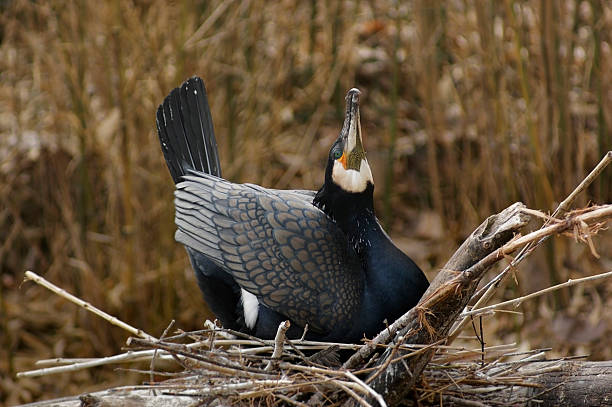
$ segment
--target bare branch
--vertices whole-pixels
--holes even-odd
[[[53,284],[37,274],[31,271],[26,271],[24,281],[31,280],[64,298],[104,319],[110,323],[127,331],[134,335],[151,340],[156,340],[156,338],[139,329],[135,328],[113,316],[97,308],[89,303],[78,298],[59,287]]]
[[[387,405],[383,398],[380,394],[376,392],[369,386],[364,382],[352,373],[348,371],[345,371],[345,376],[352,380],[358,384],[364,389],[366,393],[375,398],[375,400],[379,403],[381,407],[387,407]]]
[[[463,312],[461,315],[466,317],[485,314],[493,310],[511,305],[519,306],[522,302],[565,287],[568,287],[590,281],[612,277],[612,271],[607,272],[592,276],[576,279],[570,279],[567,281],[527,295],[522,297],[510,300],[484,307]]]
[[[473,295],[473,299],[479,298],[474,305],[474,309],[480,307],[490,299],[497,288],[506,281],[510,274],[510,270],[514,270],[519,263],[530,253],[550,236],[546,235],[535,243],[531,242],[524,247],[506,268],[475,294]],[[587,188],[612,161],[612,151],[608,151],[597,165],[580,183],[558,206],[550,217],[545,222],[541,227],[544,228],[555,218],[559,215],[567,211],[578,195]],[[464,317],[460,322],[456,324],[449,336],[449,342],[453,341],[468,320]]]

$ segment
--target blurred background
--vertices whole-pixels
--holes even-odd
[[[173,318],[183,330],[199,329],[210,314],[201,299],[183,247],[173,241],[173,187],[155,133],[155,109],[169,91],[194,74],[206,82],[225,176],[232,181],[257,183],[267,187],[317,189],[322,183],[327,154],[342,125],[345,91],[355,86],[362,90],[362,128],[376,184],[376,207],[379,217],[396,242],[425,270],[430,280],[458,246],[484,218],[520,200],[532,208],[550,212],[612,147],[612,3],[608,1],[393,1],[389,0],[231,1],[48,1],[0,0],[0,403],[11,404],[74,394],[120,384],[139,383],[149,377],[107,367],[34,379],[16,379],[15,372],[33,369],[35,360],[56,357],[101,357],[121,352],[128,334],[34,284],[22,282],[25,269],[35,271],[70,292],[152,335],[160,335]],[[514,313],[483,319],[487,345],[516,342],[522,349],[552,347],[551,355],[588,355],[592,359],[612,359],[612,281],[569,288],[524,304]],[[599,260],[571,238],[554,238],[519,267],[516,278],[499,291],[498,300],[513,298],[565,280],[612,270],[612,233],[607,231],[594,238]],[[612,167],[578,198],[577,206],[612,202]]]

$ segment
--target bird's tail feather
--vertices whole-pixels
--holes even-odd
[[[195,76],[185,81],[179,88],[173,89],[158,108],[156,119],[158,134],[162,150],[171,175],[175,183],[181,182],[183,176],[188,174],[189,170],[194,170],[221,177],[221,170],[211,114],[205,88],[201,78]]]

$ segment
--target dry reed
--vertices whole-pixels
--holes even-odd
[[[226,178],[274,187],[317,188],[322,181],[324,159],[341,123],[342,95],[354,85],[364,90],[362,120],[383,220],[404,247],[427,272],[443,264],[452,248],[479,220],[517,200],[546,212],[580,180],[611,147],[610,5],[597,1],[526,1],[444,2],[440,1],[280,2],[215,0],[203,2],[95,2],[19,1],[0,2],[0,368],[0,403],[13,404],[90,389],[91,383],[116,380],[113,374],[91,371],[47,381],[15,380],[15,373],[42,357],[84,357],[115,353],[124,334],[29,286],[18,289],[25,270],[34,270],[88,302],[150,333],[160,333],[172,318],[181,326],[195,330],[210,315],[202,304],[183,249],[173,241],[172,187],[154,132],[154,110],[169,90],[195,73],[207,83]],[[612,331],[610,284],[597,288],[575,288],[527,306],[529,320],[511,315],[489,324],[484,333],[501,342],[519,338],[538,346],[551,341],[561,355],[583,350],[597,358],[612,358],[605,339]],[[602,259],[588,258],[590,250],[553,238],[531,268],[498,294],[506,300],[561,281],[602,272],[611,261],[610,238],[595,243]],[[577,206],[612,201],[612,173],[607,171],[577,199]],[[576,338],[574,330],[593,333]]]

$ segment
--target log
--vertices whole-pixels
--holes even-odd
[[[508,386],[490,393],[484,394],[480,397],[462,398],[455,396],[442,396],[443,405],[454,406],[479,405],[503,405],[572,406],[576,407],[599,406],[612,406],[612,361],[595,362],[574,360],[557,362],[545,361],[536,361],[520,368],[517,372],[523,376],[528,376],[526,382],[532,386]],[[469,390],[465,389],[467,394]]]
[[[118,407],[122,406],[129,407],[189,407],[201,405],[201,400],[196,397],[168,395],[157,394],[151,390],[139,389],[131,386],[129,387],[120,387],[97,392],[84,394],[80,396],[68,397],[52,400],[37,402],[23,405],[22,407]]]

